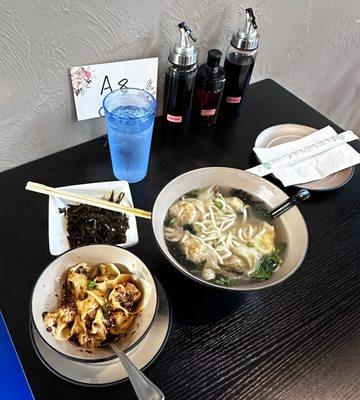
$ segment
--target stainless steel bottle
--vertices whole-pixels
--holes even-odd
[[[184,132],[188,129],[197,68],[197,51],[194,45],[196,40],[190,28],[183,22],[178,25],[181,35],[180,42],[175,45],[170,52],[169,59],[170,65],[166,72],[165,80],[164,103],[164,124],[168,133]]]
[[[240,114],[247,90],[253,69],[257,53],[259,42],[259,36],[257,30],[257,26],[253,10],[250,8],[246,10],[246,19],[244,27],[233,34],[226,56],[224,66],[226,76],[226,80],[224,92],[220,109],[220,114],[231,117],[237,116]]]

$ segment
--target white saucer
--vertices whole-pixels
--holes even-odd
[[[262,131],[257,137],[254,147],[267,148],[287,142],[299,139],[314,132],[316,129],[311,127],[295,124],[283,124],[270,127]],[[353,175],[355,167],[350,167],[330,175],[323,179],[305,183],[300,185],[293,185],[297,187],[315,191],[325,191],[339,188],[349,182]]]
[[[41,339],[30,323],[30,335],[35,351],[42,362],[49,370],[59,377],[71,383],[83,386],[100,387],[109,386],[120,383],[128,379],[128,376],[121,363],[118,359],[102,363],[83,363],[74,361],[67,359],[51,349]],[[151,328],[145,337],[138,346],[128,353],[129,357],[138,368],[145,369],[157,358],[165,344],[169,335],[172,319],[171,311],[167,295],[158,280],[156,281],[159,299],[159,304],[158,311]]]

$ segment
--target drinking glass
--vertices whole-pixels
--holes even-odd
[[[137,182],[143,179],[147,173],[156,106],[156,100],[151,94],[143,90],[134,88],[121,88],[108,94],[103,101],[103,107],[105,115],[105,122],[110,150],[113,172],[117,179],[132,182]]]

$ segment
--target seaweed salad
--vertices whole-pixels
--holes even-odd
[[[78,205],[70,205],[66,208],[60,208],[59,212],[64,214],[67,219],[67,224],[68,240],[71,248],[75,248],[83,245],[94,244],[121,244],[126,242],[126,232],[129,227],[129,221],[128,216],[124,213],[117,212],[83,204]],[[124,197],[123,191],[116,198],[113,190],[108,200],[115,203],[120,203]]]

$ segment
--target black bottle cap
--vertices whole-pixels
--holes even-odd
[[[220,50],[216,49],[210,49],[208,52],[207,65],[212,68],[218,67],[219,66],[222,55],[222,53]]]

